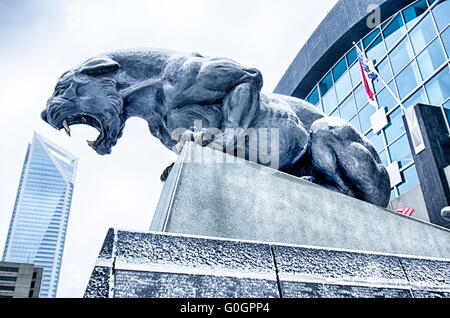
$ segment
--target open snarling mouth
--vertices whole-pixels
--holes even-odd
[[[71,130],[71,126],[76,125],[87,125],[96,129],[100,133],[95,141],[86,140],[87,144],[97,152],[100,154],[105,154],[110,153],[112,144],[112,138],[108,137],[107,131],[108,130],[99,118],[93,115],[89,114],[82,113],[80,114],[76,114],[59,116],[64,119],[59,119],[59,124],[55,125],[54,127],[59,130],[64,130],[68,136],[72,136]]]
[[[71,115],[63,119],[63,120],[58,128],[60,129],[64,129],[68,136],[71,136],[70,126],[80,124],[87,125],[96,129],[100,132],[100,134],[96,141],[91,141],[87,140],[88,145],[92,147],[99,141],[104,138],[104,133],[102,125],[100,121],[95,117],[91,115],[85,114],[77,114],[75,115]]]

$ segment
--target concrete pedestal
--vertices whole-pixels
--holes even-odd
[[[161,194],[160,200],[152,222],[150,230],[171,233],[182,234],[305,245],[319,247],[344,249],[450,259],[450,231],[441,227],[415,219],[327,189],[273,169],[262,166],[192,143],[188,143],[171,172]]]

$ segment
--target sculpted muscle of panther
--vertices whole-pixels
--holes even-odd
[[[260,157],[249,155],[254,147],[262,142],[262,132],[266,132],[269,140],[277,140],[276,144],[271,143],[268,152],[277,153],[277,169],[354,197],[385,207],[389,200],[390,188],[388,174],[373,146],[346,121],[336,117],[328,117],[312,105],[302,100],[286,96],[260,92],[263,82],[262,75],[257,69],[245,67],[230,59],[205,57],[197,53],[187,54],[158,49],[136,49],[115,51],[92,58],[64,73],[57,82],[55,90],[40,117],[56,129],[65,129],[70,135],[70,125],[87,124],[99,130],[99,138],[87,143],[100,155],[108,154],[121,136],[126,120],[137,115],[147,121],[152,134],[168,148],[178,153],[187,140],[235,154],[242,150],[246,159],[267,165]]]

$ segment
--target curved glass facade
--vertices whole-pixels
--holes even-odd
[[[447,119],[447,129],[450,118],[450,0],[419,0],[393,15],[356,43],[373,62],[380,75],[406,108],[413,106],[418,103],[440,106]],[[398,161],[401,171],[403,182],[392,189],[391,200],[406,192],[419,183],[403,122],[400,106],[392,95],[379,79],[374,80],[373,84],[378,104],[386,110],[389,124],[375,135],[372,130],[370,119],[376,108],[369,104],[361,78],[360,67],[357,58],[356,49],[352,48],[328,71],[307,96],[306,100],[320,108],[328,115],[341,117],[347,120],[374,144],[383,162],[387,166],[394,161]]]
[[[32,144],[28,146],[8,234],[3,257],[4,262],[32,263],[36,266],[43,268],[43,274],[40,297],[55,297],[56,293],[70,208],[77,162],[76,158],[51,143],[35,133],[33,137]]]

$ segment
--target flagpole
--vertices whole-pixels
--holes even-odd
[[[406,111],[406,109],[399,98],[397,96],[391,89],[388,85],[380,75],[374,66],[373,65],[372,71],[375,73],[382,83],[400,106],[401,107],[402,115],[404,115]],[[356,42],[353,42],[354,45],[357,51],[361,53],[363,56],[367,56],[362,52],[356,44]]]

